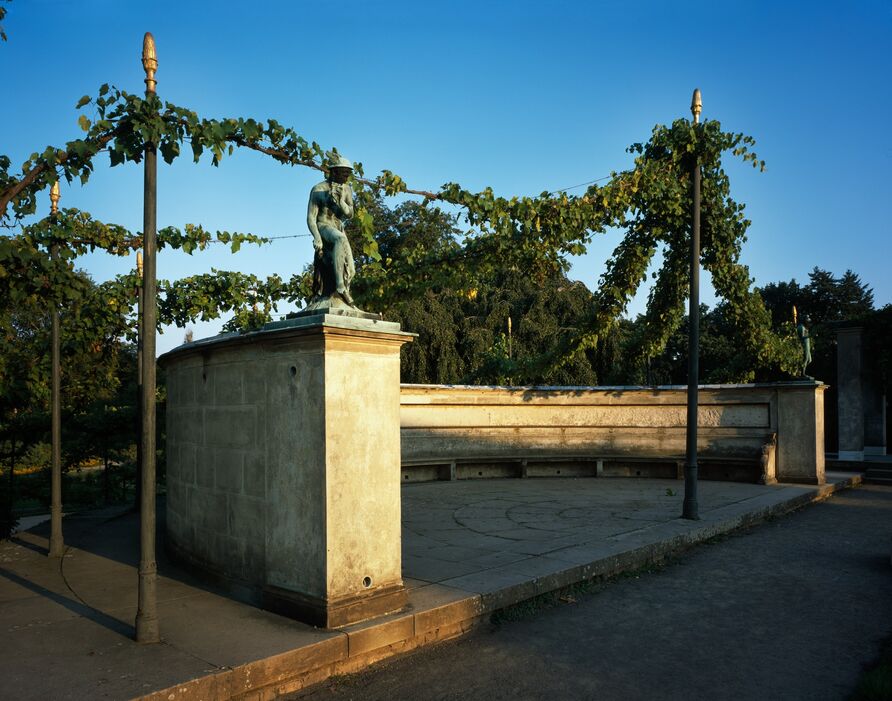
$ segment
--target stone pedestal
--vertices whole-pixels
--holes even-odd
[[[778,393],[777,400],[777,481],[782,482],[795,482],[821,485],[825,483],[824,393],[828,386],[814,381],[784,383],[784,391]]]
[[[864,408],[861,384],[862,364],[862,328],[858,327],[837,329],[837,382],[838,404],[838,455],[840,460],[864,460]]]
[[[855,325],[850,326],[842,325],[837,329],[837,359],[839,459],[861,461],[867,455],[886,455],[886,429],[885,396],[879,383],[869,377],[864,361],[863,338],[863,328]]]
[[[886,397],[878,381],[868,382],[863,383],[864,405],[864,456],[881,456],[886,455],[887,445],[886,427],[887,423],[886,412]]]
[[[168,538],[175,553],[219,578],[244,587],[267,608],[324,627],[338,627],[398,610],[407,603],[401,575],[399,380],[399,349],[412,335],[400,332],[398,324],[333,314],[323,314],[270,324],[258,333],[220,337],[183,346],[162,357],[168,379]]]

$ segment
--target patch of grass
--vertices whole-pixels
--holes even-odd
[[[550,593],[532,598],[495,611],[490,615],[490,622],[497,625],[509,622],[524,620],[531,618],[541,611],[556,605],[553,599],[553,593]]]
[[[667,557],[656,562],[649,563],[637,568],[630,570],[621,572],[609,578],[610,579],[618,578],[631,579],[639,579],[642,575],[655,573],[663,570],[671,561]]]
[[[640,567],[604,576],[598,576],[549,592],[542,594],[495,611],[490,615],[490,622],[497,625],[504,623],[525,620],[531,618],[544,610],[554,608],[558,606],[575,604],[580,599],[597,592],[613,581],[620,579],[636,579],[643,575],[659,572],[675,560],[668,558],[653,563],[649,563]]]
[[[862,675],[848,701],[889,701],[892,697],[892,636],[884,642],[879,659],[866,671]]]
[[[702,542],[703,545],[711,545],[719,543],[726,541],[731,537],[732,533],[730,532],[724,532],[710,537],[703,541]]]

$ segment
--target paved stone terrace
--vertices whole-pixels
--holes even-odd
[[[211,590],[171,564],[159,553],[159,609],[163,644],[142,646],[132,641],[136,602],[138,535],[136,515],[107,510],[65,519],[67,551],[62,561],[46,559],[47,523],[0,544],[0,662],[1,696],[28,699],[132,698],[146,696],[152,699],[271,698],[338,673],[358,670],[374,661],[461,633],[493,610],[591,576],[610,574],[636,567],[717,534],[824,497],[860,478],[834,474],[825,488],[784,485],[766,486],[713,482],[700,482],[701,522],[679,520],[683,490],[681,481],[644,479],[569,479],[487,480],[411,484],[403,486],[403,570],[411,601],[409,611],[337,631],[323,631],[273,615]]]
[[[477,592],[494,581],[508,582],[526,575],[536,576],[572,564],[587,564],[613,551],[626,550],[626,545],[648,541],[657,527],[687,531],[685,522],[676,523],[682,507],[683,483],[675,480],[641,479],[560,479],[494,480],[422,483],[403,487],[403,576]],[[733,509],[767,493],[764,486],[722,482],[700,482],[699,497],[702,514],[710,519],[723,509]]]

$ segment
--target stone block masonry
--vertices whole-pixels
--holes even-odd
[[[505,387],[406,385],[401,388],[402,465],[404,482],[478,477],[647,475],[653,477],[675,477],[685,456],[686,391],[684,387]],[[698,457],[702,458],[701,477],[715,466],[723,475],[763,482],[824,483],[823,383],[795,382],[738,385],[708,385],[700,387]]]
[[[400,540],[399,347],[412,338],[395,324],[373,320],[321,315],[273,325],[254,334],[223,336],[182,346],[163,357],[169,389],[167,416],[168,541],[173,553],[212,578],[245,592],[248,598],[271,609],[324,627],[336,627],[399,609],[405,602],[401,571]]]

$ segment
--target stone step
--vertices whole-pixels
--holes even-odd
[[[863,479],[863,483],[866,484],[881,485],[892,486],[892,477],[873,477],[865,475]]]

